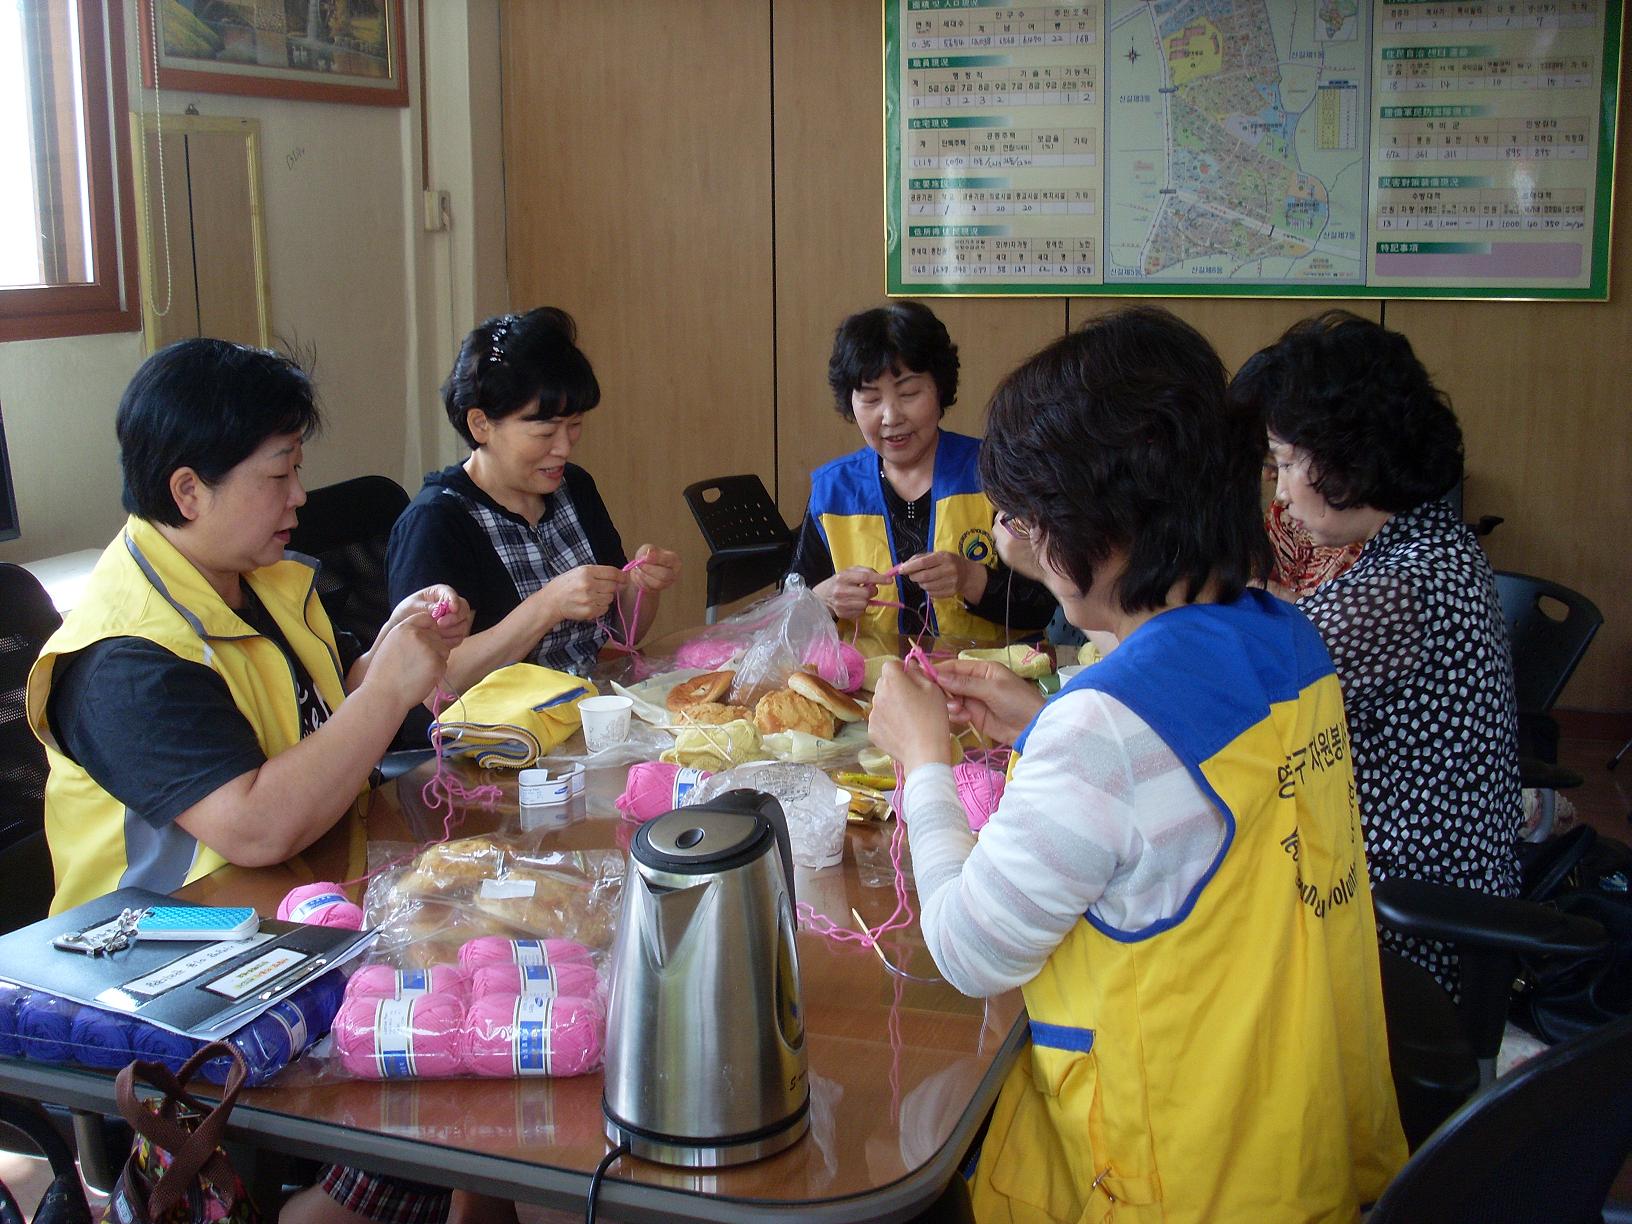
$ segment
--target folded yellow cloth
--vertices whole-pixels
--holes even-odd
[[[444,709],[433,729],[440,733],[446,754],[473,758],[481,767],[527,768],[578,730],[582,722],[577,707],[580,700],[597,694],[594,685],[581,677],[532,664],[516,663],[492,672]]]

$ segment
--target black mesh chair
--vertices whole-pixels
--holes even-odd
[[[1602,1224],[1606,1201],[1617,1174],[1632,1147],[1632,1021],[1632,1016],[1555,1047],[1515,1070],[1446,1121],[1416,1153],[1390,1185],[1368,1217],[1368,1224],[1485,1224],[1489,1221],[1547,1221],[1551,1224]]]
[[[794,537],[759,477],[752,474],[705,479],[687,486],[682,492],[709,549],[705,621],[713,624],[718,608],[779,581],[786,573],[793,555]]]
[[[0,900],[0,930],[9,931],[45,917],[53,894],[53,873],[44,831],[44,787],[47,774],[46,753],[27,725],[24,702],[26,679],[45,641],[62,622],[48,595],[29,571],[14,564],[0,564],[0,877],[8,881]]]
[[[365,647],[372,642],[391,611],[386,579],[386,551],[391,529],[410,499],[401,486],[386,476],[372,475],[352,479],[309,492],[290,540],[290,549],[315,558],[320,564],[317,590],[335,627],[353,634]]]

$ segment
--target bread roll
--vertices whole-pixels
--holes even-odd
[[[818,704],[830,712],[839,722],[852,722],[865,718],[865,710],[857,701],[820,677],[803,671],[798,671],[791,674],[788,681],[789,688],[794,692]]]
[[[836,731],[835,717],[826,708],[790,689],[777,689],[763,696],[754,709],[754,723],[763,735],[787,731],[800,731],[825,739],[832,739]]]
[[[703,674],[675,685],[666,696],[666,706],[671,711],[678,711],[687,706],[703,703],[718,702],[729,690],[735,678],[735,671],[722,670]]]
[[[752,714],[746,707],[715,702],[704,702],[683,707],[676,712],[672,721],[675,726],[696,725],[717,725],[736,720],[751,720]]]

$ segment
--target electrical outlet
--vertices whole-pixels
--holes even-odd
[[[422,192],[423,214],[423,224],[425,232],[441,232],[448,228],[451,215],[449,191],[443,190],[428,190]]]

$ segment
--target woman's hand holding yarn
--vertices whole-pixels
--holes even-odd
[[[567,621],[595,621],[606,613],[622,585],[623,572],[613,566],[585,565],[573,569],[551,580],[542,587],[535,597],[541,599],[548,612],[549,627]]]
[[[987,738],[1000,743],[1012,744],[1043,706],[1045,699],[1034,683],[1022,679],[1000,664],[988,661],[953,659],[937,663],[938,680],[946,696],[947,711],[952,719],[967,722]]]
[[[834,618],[852,620],[861,616],[880,585],[888,581],[885,577],[872,569],[862,566],[855,566],[839,572],[813,588],[813,593],[825,603]]]
[[[894,758],[906,774],[923,764],[945,761],[950,728],[946,698],[935,682],[921,668],[892,660],[885,662],[868,720],[869,736],[874,745]]]
[[[649,544],[642,544],[633,557],[634,564],[627,570],[628,581],[637,588],[650,593],[656,593],[671,587],[679,580],[682,564],[680,556],[675,552]]]

